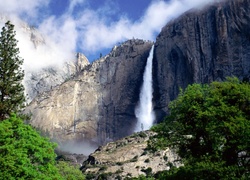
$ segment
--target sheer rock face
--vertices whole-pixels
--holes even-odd
[[[27,101],[29,102],[35,97],[39,94],[46,91],[49,91],[55,87],[61,84],[67,80],[71,78],[80,72],[83,68],[89,64],[89,63],[88,59],[82,54],[78,53],[76,55],[76,59],[71,61],[66,62],[62,65],[58,66],[48,67],[35,71],[29,70],[31,71],[25,71],[25,76],[24,81],[25,91],[27,95]]]
[[[140,87],[142,83],[143,73],[146,62],[152,43],[139,40],[130,40],[117,47],[114,47],[110,54],[91,64],[85,67],[76,76],[72,78],[48,92],[44,92],[35,98],[26,109],[26,112],[32,112],[31,124],[45,131],[58,140],[64,141],[67,140],[89,140],[94,141],[100,144],[126,136],[132,133],[136,120],[134,113],[135,106],[139,98]]]
[[[250,0],[228,0],[217,3],[200,10],[193,10],[186,13],[177,19],[167,24],[158,36],[155,44],[154,67],[154,100],[157,119],[160,120],[168,113],[168,105],[170,101],[176,98],[180,88],[185,88],[188,84],[197,83],[207,83],[215,80],[222,81],[228,76],[236,76],[241,79],[249,79],[250,75]]]

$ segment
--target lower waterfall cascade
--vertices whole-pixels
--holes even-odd
[[[135,115],[137,119],[137,123],[134,131],[137,132],[150,129],[150,128],[153,124],[155,117],[153,109],[153,105],[152,100],[153,96],[152,75],[153,55],[154,51],[154,45],[153,45],[150,51],[150,53],[147,59],[147,63],[144,71],[143,78],[143,83],[141,89],[140,95],[139,102],[135,109]]]

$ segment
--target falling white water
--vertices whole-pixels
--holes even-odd
[[[154,115],[152,101],[153,96],[152,77],[152,63],[153,57],[154,45],[153,45],[150,52],[145,69],[143,77],[143,84],[141,88],[139,103],[135,110],[135,114],[137,118],[137,124],[135,128],[135,132],[146,130],[148,130],[153,124],[155,116]]]

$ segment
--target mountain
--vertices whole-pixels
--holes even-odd
[[[35,98],[25,110],[32,113],[31,124],[45,131],[48,131],[51,136],[61,141],[74,140],[79,141],[88,140],[100,144],[110,141],[115,140],[133,133],[133,128],[136,122],[136,118],[134,114],[134,110],[139,97],[140,87],[142,83],[143,72],[149,52],[152,46],[152,42],[134,39],[127,41],[120,45],[114,47],[110,54],[91,64],[85,67],[74,77],[54,88],[50,91],[44,92]]]
[[[65,62],[61,65],[59,66],[51,65],[41,68],[34,70],[29,68],[25,70],[25,76],[24,81],[25,91],[27,95],[27,101],[29,102],[35,97],[39,94],[46,91],[50,91],[54,87],[59,85],[79,72],[85,66],[89,64],[89,62],[87,58],[82,54],[78,52],[75,56],[75,59],[71,59]],[[46,38],[44,38],[42,34],[34,27],[30,26],[27,23],[21,22],[17,26],[17,31],[21,31],[26,37],[28,39],[33,43],[35,50],[41,46],[46,46]]]
[[[148,55],[153,43],[146,41],[136,39],[132,39],[114,47],[110,54],[86,66],[73,77],[49,91],[44,92],[38,95],[29,105],[26,109],[26,112],[32,112],[31,124],[49,133],[51,137],[55,138],[61,141],[73,140],[80,141],[90,141],[98,144],[102,144],[122,138],[132,133],[136,124],[135,109],[139,99],[140,88],[143,80],[143,73]],[[180,17],[169,22],[162,30],[156,39],[153,60],[153,101],[156,118],[156,122],[160,122],[168,113],[168,105],[170,101],[176,98],[179,92],[179,88],[185,88],[188,84],[197,83],[208,83],[215,80],[222,81],[228,76],[236,76],[242,80],[249,80],[250,76],[250,0],[229,0],[216,2],[205,7],[191,10],[185,13]]]

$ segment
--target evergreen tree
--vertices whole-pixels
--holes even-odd
[[[16,34],[14,30],[14,25],[8,21],[2,29],[0,40],[0,120],[3,120],[9,117],[12,112],[17,112],[23,108],[25,100],[24,92],[24,88],[21,83],[24,76],[24,72],[21,67],[23,63],[23,59],[19,57],[19,50],[17,46],[17,41],[15,38]]]

